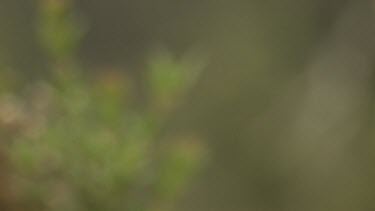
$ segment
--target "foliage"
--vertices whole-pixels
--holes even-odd
[[[13,93],[9,90],[2,92],[0,104],[0,119],[2,131],[10,139],[9,152],[14,171],[12,176],[18,204],[29,210],[48,210],[52,211],[69,210],[74,211],[87,210],[114,210],[151,211],[172,210],[174,204],[202,159],[203,151],[197,138],[190,136],[182,136],[161,144],[160,133],[166,121],[167,116],[194,81],[194,73],[190,71],[187,62],[174,59],[167,53],[159,54],[151,59],[147,77],[150,93],[150,106],[141,109],[134,105],[135,97],[132,93],[132,80],[119,72],[111,71],[104,72],[99,77],[89,78],[74,59],[74,54],[83,33],[72,11],[71,1],[59,0],[42,0],[41,5],[39,31],[41,42],[51,59],[51,68],[54,76],[52,80],[33,83],[20,93]]]

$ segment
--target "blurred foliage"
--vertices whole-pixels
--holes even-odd
[[[83,32],[84,25],[79,23],[79,19],[75,16],[77,16],[72,9],[72,1],[68,0],[41,0],[42,2],[39,9],[40,10],[39,25],[40,23],[39,32],[40,40],[43,46],[48,51],[50,56],[57,58],[65,59],[69,57],[74,56],[74,53],[79,45],[79,41],[84,31]]]
[[[147,211],[190,210],[241,211],[258,210],[349,211],[374,210],[374,172],[374,71],[375,33],[373,0],[302,0],[242,1],[192,0],[188,1],[152,0],[40,0],[34,1],[0,0],[0,188],[0,210],[142,210]],[[204,157],[198,137],[192,136],[190,130],[204,136],[213,152],[210,163],[195,183],[189,183]],[[212,59],[196,84],[195,79],[206,59],[200,54],[206,51]],[[188,100],[181,101],[188,90]],[[169,50],[160,48],[160,43]],[[9,145],[7,157],[5,147]],[[194,52],[186,51],[194,47]]]
[[[22,90],[13,90],[11,74],[4,70],[0,74],[3,82],[0,87],[0,130],[2,137],[9,141],[9,156],[13,168],[11,185],[15,192],[16,204],[24,210],[49,210],[53,211],[66,210],[117,210],[150,211],[173,210],[173,206],[203,158],[204,152],[198,138],[189,135],[172,138],[167,142],[158,141],[168,116],[194,81],[199,68],[188,61],[180,61],[167,52],[159,53],[152,57],[147,71],[150,94],[150,105],[141,109],[134,105],[135,98],[131,78],[117,71],[107,71],[95,77],[87,77],[78,62],[74,61],[74,55],[83,31],[71,9],[72,2],[67,0],[41,0],[39,34],[43,45],[51,60],[52,80],[35,82],[25,86]]]

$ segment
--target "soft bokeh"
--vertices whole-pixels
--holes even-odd
[[[186,1],[154,0],[0,0],[0,210],[8,211],[33,210],[63,210],[196,211],[216,210],[221,211],[289,211],[293,210],[316,211],[343,211],[374,210],[375,204],[372,199],[375,195],[374,178],[374,107],[375,3],[371,0],[193,0]]]

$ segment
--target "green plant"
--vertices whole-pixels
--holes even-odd
[[[185,61],[178,62],[168,54],[160,54],[150,60],[148,79],[151,95],[150,106],[144,109],[137,109],[132,102],[130,79],[118,72],[106,72],[96,79],[88,78],[74,60],[74,54],[82,34],[71,12],[71,1],[63,0],[43,0],[41,4],[40,35],[42,43],[51,59],[51,69],[53,73],[53,80],[31,84],[22,96],[12,95],[11,100],[4,99],[13,108],[12,112],[16,115],[13,121],[20,123],[10,145],[9,150],[14,171],[12,179],[19,204],[30,210],[66,211],[95,210],[163,211],[172,210],[174,204],[202,159],[203,150],[198,139],[190,136],[180,136],[163,145],[157,141],[168,114],[193,82],[193,74]]]

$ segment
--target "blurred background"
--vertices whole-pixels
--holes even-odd
[[[371,0],[194,0],[187,1],[153,0],[0,0],[0,210],[45,210],[58,211],[62,210],[197,211],[203,210],[228,211],[290,211],[294,210],[317,211],[343,211],[374,210],[375,182],[374,155],[375,97],[374,57],[375,53],[375,2]]]

